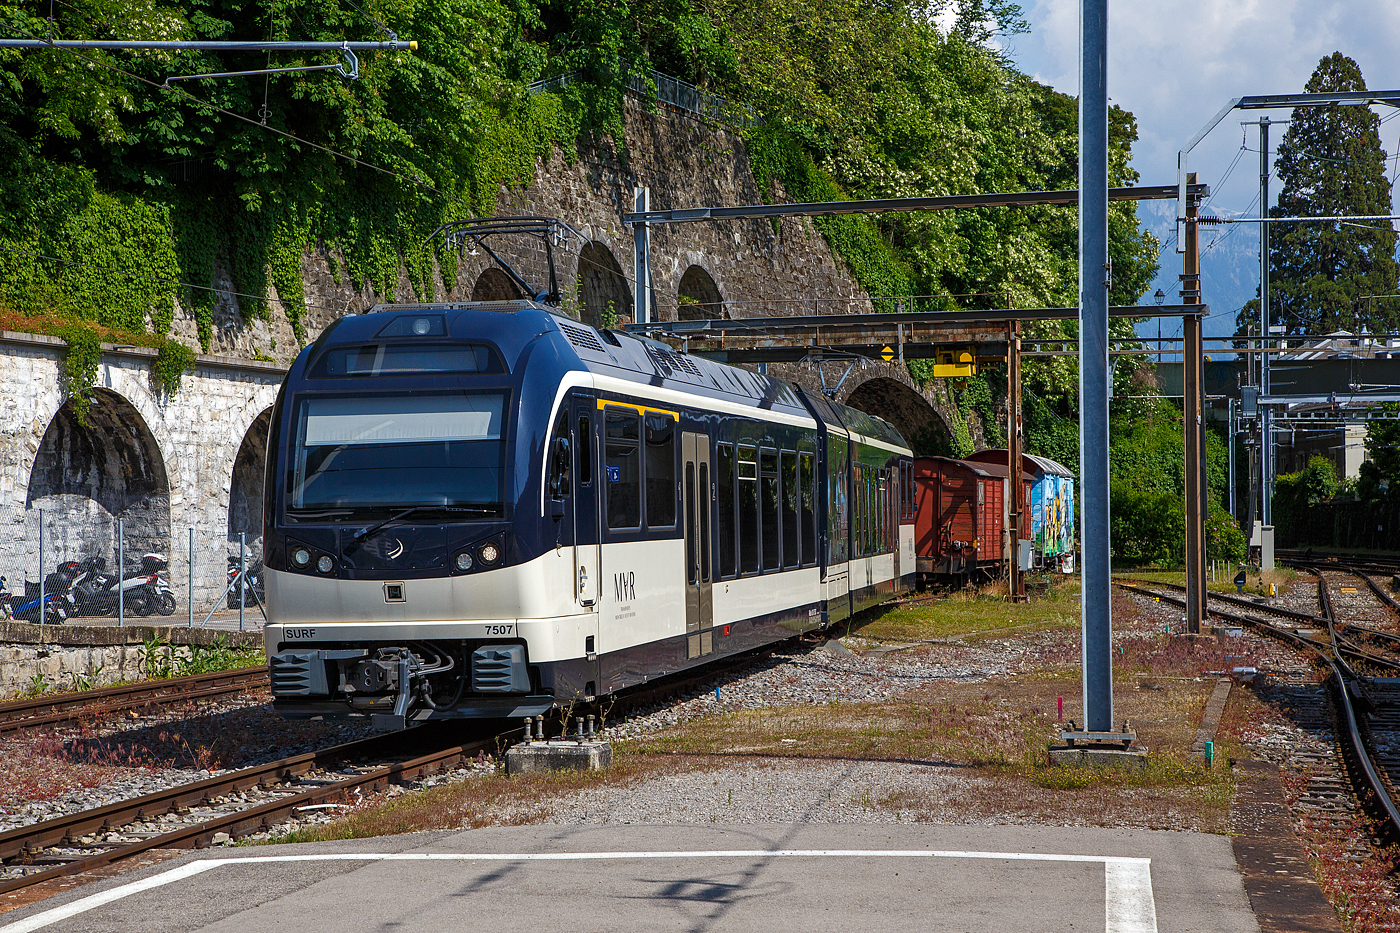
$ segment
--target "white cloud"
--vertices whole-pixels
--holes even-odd
[[[1137,115],[1140,137],[1133,161],[1145,184],[1174,183],[1177,150],[1230,100],[1241,95],[1301,92],[1319,59],[1338,50],[1358,61],[1370,89],[1400,88],[1400,65],[1394,52],[1400,45],[1400,4],[1392,0],[1110,0],[1109,88],[1112,100]],[[1078,0],[1026,0],[1023,4],[1032,34],[1016,37],[1011,53],[1020,68],[1037,79],[1071,95],[1078,92]],[[1191,165],[1209,183],[1217,184],[1241,145],[1241,120],[1256,121],[1259,113],[1231,114],[1192,154]],[[1242,210],[1257,191],[1257,154],[1247,153],[1216,202]],[[1382,128],[1387,151],[1396,152],[1399,119]],[[1247,137],[1250,148],[1257,148],[1256,131],[1251,127]],[[1270,118],[1287,119],[1287,112],[1277,112]]]

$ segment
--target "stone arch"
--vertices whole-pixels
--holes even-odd
[[[594,241],[584,246],[579,254],[578,267],[578,288],[581,317],[584,322],[596,327],[604,326],[604,313],[610,304],[617,317],[631,317],[633,302],[631,291],[619,265],[611,250],[604,244]]]
[[[708,272],[700,265],[691,265],[685,271],[681,278],[678,288],[678,320],[715,320],[727,317],[722,297],[718,287]]]
[[[267,407],[252,422],[245,433],[234,460],[231,477],[228,507],[227,538],[229,542],[237,542],[239,533],[245,533],[250,552],[257,556],[262,550],[264,492],[267,450],[272,409]]]
[[[77,559],[87,556],[115,557],[118,519],[123,522],[127,555],[137,557],[146,550],[170,554],[170,479],[163,453],[145,418],[129,400],[107,388],[94,389],[84,424],[80,423],[71,399],[61,406],[43,433],[28,480],[26,509],[45,509],[46,529],[57,559]]]
[[[495,267],[488,267],[478,276],[473,287],[470,300],[474,302],[501,301],[517,300],[522,297],[520,289],[503,270]]]
[[[916,455],[950,455],[953,451],[952,432],[942,413],[917,390],[899,379],[888,376],[876,376],[854,386],[843,403],[864,412],[878,416],[893,425],[909,443]]]

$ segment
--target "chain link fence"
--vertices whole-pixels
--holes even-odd
[[[48,508],[0,508],[0,616],[31,622],[104,625],[147,624],[259,629],[264,624],[261,535],[231,533],[225,528],[179,526],[151,518],[150,510],[129,509],[130,518],[110,514],[93,500],[75,496],[72,503],[48,500]]]

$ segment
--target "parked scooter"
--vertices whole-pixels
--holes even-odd
[[[254,607],[260,602],[265,603],[263,563],[261,559],[249,559],[246,563],[245,579],[242,585],[243,590],[242,597],[245,609]],[[227,575],[229,583],[226,602],[229,609],[238,609],[240,604],[240,587],[236,580],[239,573],[239,558],[235,556],[227,556],[228,568]]]
[[[168,567],[168,560],[164,555],[152,552],[144,554],[134,574],[122,582],[126,609],[136,616],[147,616],[154,612],[164,615],[173,615],[177,605],[173,590],[168,581],[162,574]]]
[[[106,570],[106,560],[101,557],[90,558],[80,563],[81,575],[74,584],[72,601],[74,613],[84,615],[103,615],[124,614],[141,617],[157,612],[163,615],[172,615],[176,607],[175,596],[168,582],[160,574],[169,564],[163,554],[149,553],[121,580]]]
[[[71,585],[79,574],[79,562],[67,561],[60,565],[43,580],[43,609],[40,608],[40,584],[26,579],[24,601],[13,609],[13,617],[20,620],[44,624],[62,624],[71,614]]]

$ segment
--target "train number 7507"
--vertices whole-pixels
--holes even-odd
[[[484,626],[484,634],[488,636],[508,636],[513,634],[514,624],[490,624]]]

